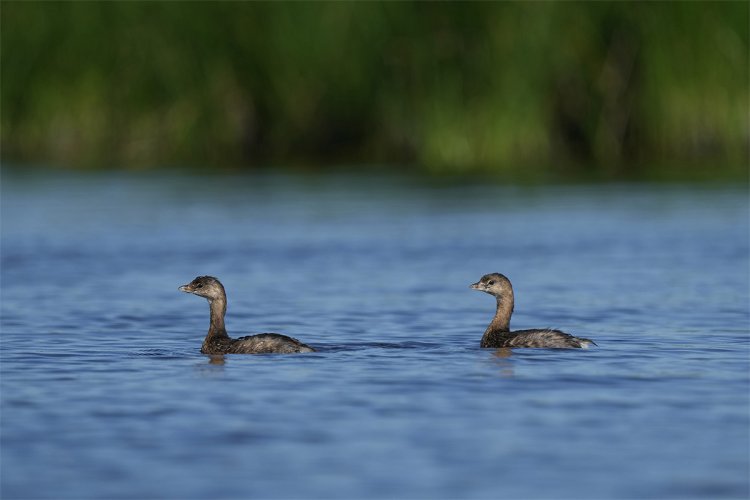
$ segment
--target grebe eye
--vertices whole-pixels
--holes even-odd
[[[495,283],[495,281],[493,280],[491,280],[486,283],[489,285],[494,285]]]
[[[203,284],[198,284],[197,283],[196,288],[202,288],[203,286]]]

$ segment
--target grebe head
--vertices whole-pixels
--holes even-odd
[[[215,277],[209,276],[198,276],[191,283],[179,287],[179,290],[187,293],[191,293],[208,299],[210,301],[222,298],[222,299],[226,297],[223,285]]]
[[[499,273],[492,273],[483,276],[477,283],[470,285],[470,288],[484,292],[492,295],[498,297],[512,292],[512,286],[508,278]]]

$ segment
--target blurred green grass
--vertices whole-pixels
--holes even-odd
[[[360,2],[2,2],[0,31],[1,53],[0,119],[3,163],[45,163],[80,168],[145,168],[181,166],[217,169],[297,166],[314,169],[340,165],[380,165],[441,174],[487,174],[519,179],[619,179],[747,179],[750,142],[748,2],[464,2],[458,3]]]

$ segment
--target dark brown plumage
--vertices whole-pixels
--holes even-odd
[[[479,282],[470,285],[471,288],[487,293],[496,297],[497,303],[496,313],[481,339],[480,346],[484,348],[513,348],[517,347],[536,348],[586,348],[595,343],[589,339],[579,338],[555,329],[534,329],[510,331],[510,321],[514,306],[514,297],[513,290],[510,280],[502,274],[492,273],[482,277]]]
[[[231,354],[296,353],[315,352],[313,348],[292,337],[275,333],[265,333],[233,339],[228,336],[224,324],[227,300],[223,285],[216,278],[209,276],[199,276],[190,283],[179,287],[180,291],[197,295],[207,299],[210,307],[210,326],[201,348],[201,352],[205,354]]]

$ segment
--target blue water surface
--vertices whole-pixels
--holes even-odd
[[[2,260],[0,344],[0,494],[4,499],[211,498],[742,498],[750,496],[748,196],[744,187],[656,185],[519,186],[432,182],[401,177],[272,175],[222,176],[151,174],[32,175],[6,168],[2,177]],[[177,291],[177,287],[204,273],[220,277],[228,291],[227,329],[235,336],[272,330],[292,335],[320,349],[314,354],[207,357],[198,352],[209,321],[206,301]],[[467,287],[487,272],[503,272],[512,280],[517,294],[513,328],[553,327],[596,340],[599,346],[588,350],[480,350],[479,340],[494,311],[494,299]]]

